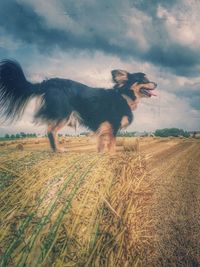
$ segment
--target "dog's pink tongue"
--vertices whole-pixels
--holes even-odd
[[[150,95],[152,96],[156,96],[158,95],[153,92],[154,91],[149,90]]]

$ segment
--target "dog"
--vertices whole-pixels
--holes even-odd
[[[76,120],[82,125],[93,131],[97,137],[97,151],[100,152],[104,151],[104,142],[106,138],[107,148],[111,154],[115,152],[116,135],[119,130],[128,126],[133,120],[133,111],[137,108],[140,98],[149,97],[155,95],[153,91],[157,86],[155,82],[151,82],[144,73],[129,73],[124,70],[112,70],[111,72],[114,85],[112,89],[98,88],[93,88],[78,82],[69,79],[53,78],[37,83],[32,83],[27,80],[19,63],[12,60],[2,60],[0,64],[0,111],[5,120],[13,121],[19,119],[22,115],[27,104],[32,98],[40,96],[40,104],[34,115],[34,120],[36,123],[40,122],[47,124],[47,134],[51,148],[55,152],[64,151],[58,146],[57,135],[58,131],[65,126],[73,126]]]

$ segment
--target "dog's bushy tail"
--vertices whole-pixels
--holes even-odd
[[[8,119],[12,121],[20,118],[23,114],[25,108],[30,99],[37,95],[43,94],[42,89],[40,84],[33,84],[27,81],[20,65],[16,61],[8,60],[4,60],[0,62],[0,115],[3,115],[4,119],[8,121]]]

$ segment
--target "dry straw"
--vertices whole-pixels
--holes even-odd
[[[1,202],[0,208],[1,224],[0,236],[1,248],[1,266],[110,266],[136,266],[133,264],[147,264],[149,256],[152,252],[153,236],[152,230],[153,226],[152,222],[149,218],[149,209],[152,197],[152,188],[148,180],[148,175],[144,158],[138,153],[130,152],[122,153],[113,158],[106,155],[98,155],[94,153],[73,153],[52,155],[52,153],[44,152],[19,151],[11,150],[2,154],[0,160],[1,166],[0,170],[2,177],[6,176],[2,183],[0,196]],[[78,142],[84,143],[81,138]]]

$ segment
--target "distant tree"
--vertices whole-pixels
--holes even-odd
[[[176,137],[181,136],[188,137],[190,136],[188,132],[183,130],[184,129],[172,128],[166,128],[162,129],[157,129],[154,134],[155,134],[155,136],[163,137],[167,137],[171,136]]]
[[[89,132],[82,132],[81,131],[80,136],[88,136]],[[69,136],[69,135],[68,134],[68,136]]]
[[[26,138],[26,133],[22,132],[20,132],[20,136],[23,138]]]
[[[5,134],[4,138],[7,139],[11,138],[10,137],[9,134]]]
[[[31,138],[36,137],[36,134],[34,133],[30,133],[26,134],[26,136],[27,137]]]
[[[132,132],[122,131],[123,132],[119,132],[117,135],[117,136],[124,137],[134,137],[136,132]]]
[[[197,132],[195,130],[192,135],[193,138],[196,138]]]
[[[11,139],[15,139],[15,135],[13,133],[10,137]]]
[[[16,139],[17,137],[17,139],[21,137],[19,133],[17,133],[15,137]]]

